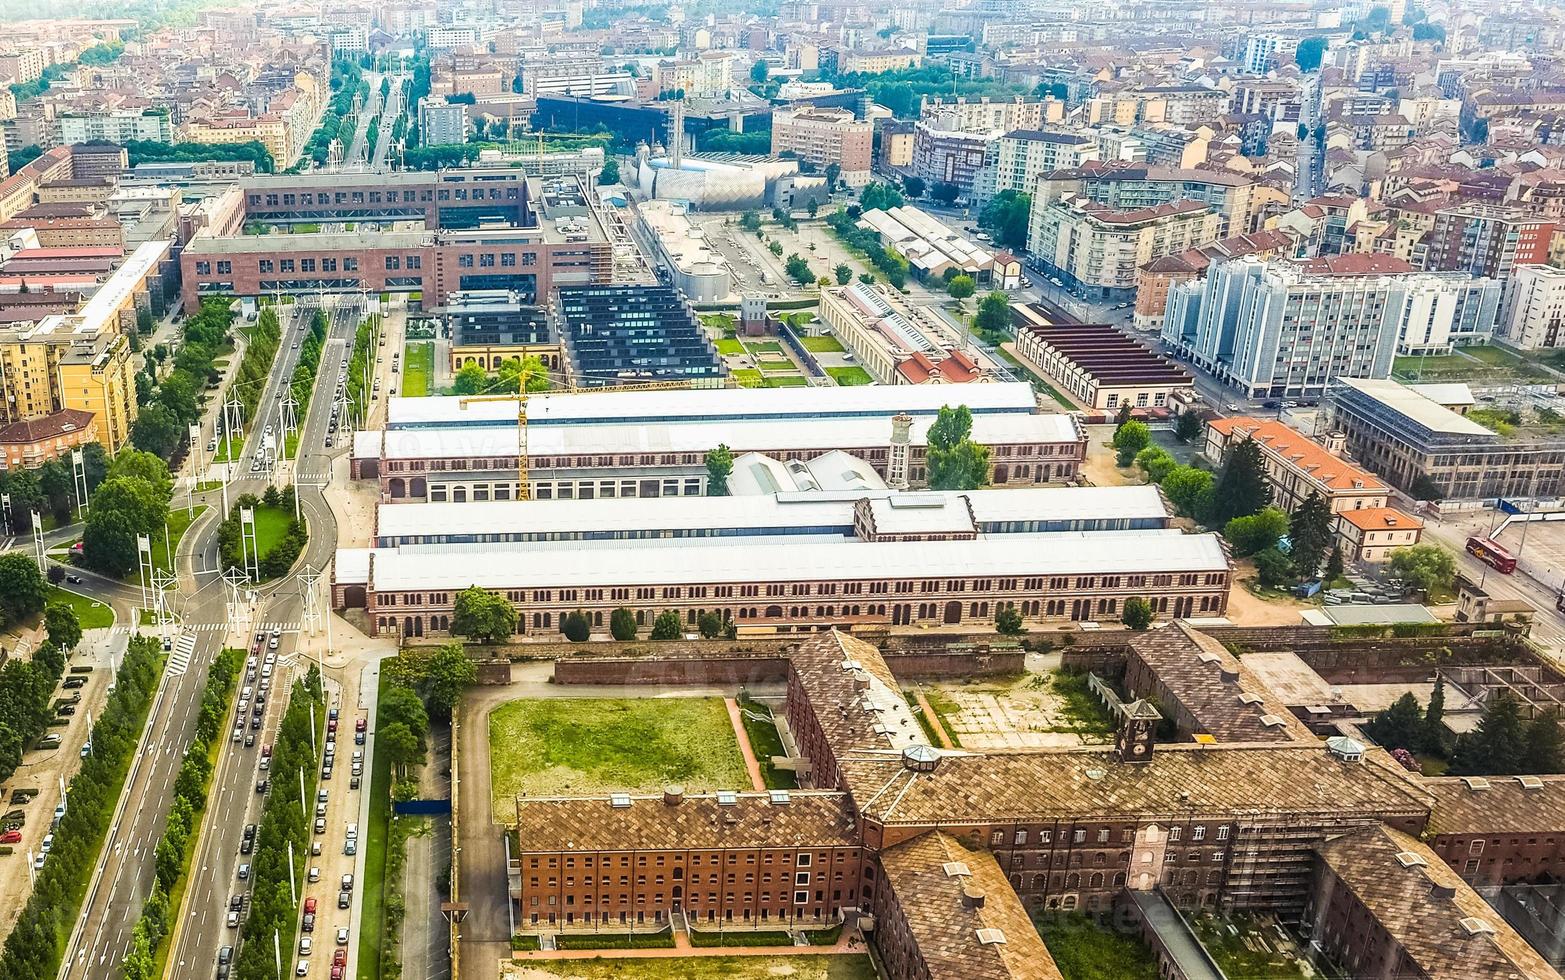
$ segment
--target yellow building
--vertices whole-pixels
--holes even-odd
[[[93,412],[97,421],[101,440],[106,450],[112,454],[127,442],[137,413],[134,360],[128,339],[122,335],[115,334],[101,336],[90,344],[74,344],[60,360],[57,376],[61,407]]]
[[[45,417],[66,408],[93,413],[100,439],[108,452],[116,452],[126,441],[137,414],[134,361],[127,338],[113,329],[87,329],[82,317],[54,315],[36,323],[0,331],[0,421],[7,424]]]
[[[184,140],[191,142],[214,144],[237,144],[255,141],[264,144],[278,168],[291,167],[293,160],[287,125],[281,117],[270,115],[256,117],[246,116],[227,116],[204,120],[191,120],[185,125]]]

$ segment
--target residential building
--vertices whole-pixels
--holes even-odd
[[[1441,277],[1403,271],[1406,264],[1386,265],[1371,255],[1330,256],[1300,264],[1247,257],[1213,264],[1204,280],[1190,280],[1171,286],[1162,334],[1165,341],[1203,370],[1253,397],[1320,397],[1335,378],[1388,378],[1397,350],[1446,350],[1459,339],[1468,342],[1489,335],[1499,306],[1498,284],[1465,276]]]
[[[1269,198],[1250,176],[1219,170],[1195,170],[1150,166],[1144,163],[1104,162],[1087,162],[1078,168],[1041,175],[1034,187],[1034,209],[1066,195],[1078,195],[1121,210],[1136,210],[1164,204],[1194,201],[1208,205],[1223,218],[1219,237],[1231,237],[1255,230],[1263,202]]]
[[[1391,507],[1343,511],[1337,515],[1335,529],[1344,560],[1373,564],[1388,561],[1396,549],[1410,547],[1420,542],[1423,525],[1422,519]]]
[[[1092,136],[1080,134],[1034,130],[1012,130],[990,143],[986,151],[985,171],[978,181],[977,193],[982,200],[1007,190],[1030,194],[1038,177],[1042,174],[1078,167],[1097,158],[1097,142]]]
[[[1549,261],[1549,247],[1557,225],[1553,220],[1539,217],[1529,209],[1482,204],[1466,204],[1437,211],[1433,230],[1430,235],[1426,268],[1443,271],[1454,270],[1498,280],[1506,280],[1517,266],[1545,264]]]
[[[36,468],[51,459],[63,457],[73,449],[100,440],[95,416],[86,410],[66,408],[45,416],[29,419],[21,419],[0,427],[0,454],[5,468]]]
[[[1138,268],[1133,323],[1137,329],[1153,331],[1160,330],[1164,320],[1169,290],[1174,284],[1200,278],[1214,261],[1251,255],[1264,259],[1289,251],[1293,239],[1281,231],[1268,230],[1223,239],[1182,252],[1158,258]]]
[[[1086,408],[1114,412],[1125,406],[1143,409],[1166,409],[1173,395],[1190,389],[1193,383],[1189,374],[1109,324],[1055,323],[1041,307],[1012,303],[1016,353],[1041,369],[1048,378],[1066,391]]]
[[[1063,104],[1056,101],[1031,100],[1018,96],[1011,99],[993,99],[986,97],[972,100],[962,97],[948,99],[941,96],[925,96],[921,104],[920,119],[928,121],[939,130],[977,132],[1024,130],[1037,132],[1045,123],[1061,121],[1047,116],[1057,113],[1063,118]]]
[[[1282,37],[1273,33],[1251,34],[1246,38],[1243,56],[1241,60],[1245,70],[1251,74],[1263,75],[1277,67],[1277,56],[1279,51],[1286,43]]]
[[[1526,350],[1551,349],[1565,345],[1565,271],[1543,265],[1518,265],[1506,285],[1504,302],[1497,333],[1509,344]]]
[[[1346,447],[1355,459],[1393,485],[1421,499],[1459,500],[1502,496],[1549,497],[1565,491],[1565,438],[1524,435],[1508,439],[1417,391],[1390,380],[1343,378],[1328,391],[1330,427],[1344,435]]]
[[[775,110],[772,116],[772,155],[777,156],[790,152],[798,159],[824,169],[834,165],[840,169],[839,178],[850,187],[859,187],[868,183],[871,175],[873,148],[873,122],[856,119],[850,110],[825,107],[801,106]]]
[[[1219,238],[1223,219],[1207,205],[1197,201],[1185,200],[1132,209],[1122,209],[1084,197],[1072,195],[1052,200],[1034,197],[1029,224],[1028,251],[1050,272],[1076,288],[1102,298],[1133,299],[1138,269],[1154,259],[1190,249]]]
[[[62,144],[74,144],[102,140],[123,144],[133,140],[152,141],[168,143],[174,142],[174,128],[167,110],[107,110],[86,112],[73,111],[61,113],[58,117]]]
[[[947,184],[955,186],[961,197],[971,197],[975,188],[975,179],[984,165],[990,145],[1002,135],[1002,131],[970,132],[937,129],[928,122],[920,121],[914,125],[911,171],[930,185]]]
[[[466,143],[468,122],[465,104],[447,102],[443,97],[429,96],[420,100],[418,108],[421,141],[426,145],[447,145]]]
[[[857,363],[881,384],[965,383],[985,380],[990,374],[980,367],[974,353],[961,349],[955,337],[949,337],[918,318],[888,287],[855,282],[846,286],[821,289],[819,316],[853,354]]]
[[[100,441],[111,454],[124,444],[137,414],[134,377],[141,360],[131,353],[128,339],[115,329],[89,328],[83,318],[73,315],[54,315],[37,322],[0,329],[0,389],[4,394],[0,417],[6,425],[49,418],[66,409],[90,413]]]
[[[873,74],[910,68],[918,68],[922,63],[923,57],[919,52],[907,49],[861,50],[853,49],[845,49],[837,51],[837,69],[839,73],[846,74],[860,73]]]

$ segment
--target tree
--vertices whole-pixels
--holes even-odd
[[[1379,712],[1365,724],[1364,731],[1378,744],[1388,750],[1400,748],[1412,751],[1420,751],[1426,743],[1424,713],[1415,696],[1410,692],[1404,694],[1389,707]]]
[[[1440,546],[1432,544],[1418,544],[1410,547],[1393,549],[1389,554],[1388,569],[1391,573],[1426,594],[1449,591],[1454,583],[1456,569],[1454,557]]]
[[[1020,250],[1026,247],[1031,205],[1030,194],[1013,190],[1005,190],[998,193],[986,203],[979,213],[978,223],[992,235],[997,243],[1014,250]]]
[[[895,187],[879,182],[871,182],[864,187],[860,194],[860,205],[864,211],[876,209],[888,210],[906,204],[903,196]]]
[[[1443,675],[1438,675],[1424,716],[1423,725],[1422,746],[1424,750],[1444,755],[1448,753],[1448,733],[1443,723],[1445,696]]]
[[[903,178],[903,190],[908,198],[921,198],[925,193],[927,189],[926,181],[921,177],[909,175]]]
[[[1150,444],[1150,430],[1145,423],[1135,420],[1128,420],[1118,427],[1113,437],[1112,444],[1116,451],[1118,464],[1122,466],[1129,466],[1138,454]]]
[[[413,734],[405,723],[393,722],[380,727],[375,736],[376,751],[384,753],[393,768],[404,769],[423,760],[423,748],[421,742]]]
[[[979,302],[974,324],[981,332],[993,335],[1005,333],[1011,325],[1012,320],[1009,297],[1006,293],[997,290],[987,293]]]
[[[62,651],[73,651],[80,641],[83,633],[78,616],[72,607],[64,603],[49,604],[45,612],[45,626],[48,640]]]
[[[143,480],[160,496],[166,497],[171,494],[173,482],[165,460],[149,452],[130,450],[124,450],[115,456],[106,473],[106,479],[131,478]]]
[[[638,628],[634,613],[627,607],[618,607],[611,613],[610,622],[610,632],[613,639],[617,641],[632,641],[637,638]]]
[[[961,187],[949,182],[939,182],[930,187],[929,194],[939,203],[949,208],[961,195]]]
[[[1319,36],[1311,36],[1301,40],[1295,50],[1295,61],[1300,71],[1305,72],[1315,71],[1320,68],[1327,44],[1326,38]]]
[[[94,509],[88,513],[83,534],[83,559],[89,568],[112,577],[122,577],[137,566],[136,530],[127,516],[119,512]]]
[[[584,612],[580,610],[576,610],[561,616],[561,632],[572,642],[578,643],[585,642],[590,638],[591,630],[591,624]]]
[[[30,555],[19,552],[10,552],[0,556],[0,615],[6,624],[15,623],[44,611],[49,592],[49,587],[41,571]]]
[[[760,86],[766,84],[769,74],[769,65],[763,60],[759,59],[754,62],[750,71],[750,77],[753,84]]]
[[[1527,751],[1524,767],[1525,772],[1535,774],[1553,774],[1565,771],[1565,742],[1562,738],[1562,730],[1558,717],[1547,713],[1539,713],[1529,724],[1526,731]]]
[[[827,184],[828,193],[834,192],[837,184],[840,178],[841,170],[840,163],[832,162],[826,165],[823,174],[826,180]],[[811,208],[816,207],[815,202],[812,201]],[[814,217],[815,214],[813,210],[810,216]]]
[[[1174,469],[1178,466],[1177,461],[1165,450],[1157,446],[1148,446],[1135,455],[1135,464],[1148,474],[1149,481],[1155,484],[1160,482]]]
[[[739,221],[740,228],[745,231],[753,233],[759,231],[761,227],[761,220],[758,212],[751,210],[747,210],[741,213]]]
[[[1296,573],[1309,580],[1315,576],[1327,554],[1333,547],[1335,536],[1332,527],[1333,515],[1328,504],[1319,494],[1311,492],[1292,515],[1288,527],[1292,559]]]
[[[811,284],[814,280],[814,276],[807,261],[796,252],[789,255],[786,261],[785,270],[788,277],[801,286]]]
[[[488,383],[488,377],[483,368],[474,363],[469,363],[460,368],[453,377],[453,393],[459,395],[471,395],[481,393]]]
[[[846,286],[852,281],[854,273],[851,267],[844,263],[840,263],[833,270],[837,285],[842,286]]]
[[[1256,513],[1271,503],[1272,495],[1260,449],[1252,438],[1247,438],[1229,451],[1216,483],[1213,495],[1213,518],[1224,524],[1233,517],[1246,516]]]
[[[1185,411],[1177,414],[1173,431],[1176,438],[1183,443],[1188,443],[1200,435],[1204,427],[1201,418],[1192,411]]]
[[[995,625],[998,633],[1005,636],[1017,636],[1025,632],[1022,615],[1015,605],[1005,605],[998,608],[995,615]]]
[[[725,619],[721,613],[713,610],[700,612],[697,618],[697,628],[703,638],[708,639],[714,639],[721,635],[725,626]]]
[[[186,433],[186,425],[180,421],[165,404],[153,404],[141,411],[132,427],[131,442],[136,448],[165,457],[172,456],[182,443]]]
[[[968,406],[962,405],[954,409],[949,406],[942,407],[929,431],[927,439],[926,462],[929,488],[939,490],[962,490],[977,489],[987,484],[989,477],[989,449],[971,441],[972,413]]]
[[[1423,41],[1428,40],[1442,43],[1446,40],[1447,34],[1445,29],[1442,25],[1433,23],[1418,23],[1413,26],[1412,37],[1414,41]]]
[[[954,298],[958,300],[964,300],[972,296],[977,288],[973,277],[963,274],[952,277],[947,283],[947,292]]]
[[[1148,629],[1153,619],[1153,611],[1150,603],[1145,598],[1134,596],[1127,599],[1124,604],[1122,614],[1122,621],[1128,628],[1138,631]]]
[[[460,642],[453,642],[440,646],[427,661],[424,670],[424,684],[429,708],[436,717],[449,719],[464,690],[476,682],[477,676],[476,665],[466,654]]]
[[[472,586],[456,594],[450,630],[453,634],[483,643],[493,643],[510,637],[515,631],[517,624],[517,613],[515,608],[501,593]]]
[[[379,701],[378,712],[381,721],[387,724],[401,724],[408,728],[421,746],[429,727],[427,712],[423,703],[412,689],[405,684],[397,683],[389,685]],[[383,724],[379,730],[386,730]]]
[[[781,242],[774,239],[767,246],[769,251],[775,256],[780,257],[783,251],[783,247]]]
[[[1518,702],[1508,692],[1499,691],[1485,704],[1475,729],[1458,737],[1448,772],[1454,775],[1509,775],[1524,771],[1528,756],[1524,725]]]
[[[706,496],[730,496],[729,480],[733,470],[733,454],[726,445],[720,443],[718,447],[707,452],[705,456],[705,464],[708,476]]]
[[[1166,475],[1160,485],[1165,495],[1180,515],[1204,522],[1212,509],[1212,501],[1214,490],[1214,478],[1211,472],[1191,466],[1178,466]]]
[[[1433,479],[1426,474],[1420,472],[1413,480],[1409,487],[1409,494],[1416,499],[1422,501],[1434,501],[1440,499],[1442,495],[1440,489]]]
[[[1344,572],[1344,559],[1339,545],[1334,544],[1328,556],[1323,574],[1324,581],[1330,583],[1342,577]]]
[[[612,158],[607,158],[599,175],[599,184],[605,186],[612,186],[621,182],[621,176],[618,162]]]
[[[875,285],[876,279],[874,275],[870,273],[862,273],[858,276],[858,280],[866,285]]]
[[[1254,558],[1260,584],[1270,587],[1278,587],[1287,584],[1292,572],[1292,566],[1287,556],[1274,547],[1257,552]]]
[[[1238,556],[1246,556],[1274,547],[1289,528],[1289,516],[1279,508],[1269,507],[1255,514],[1229,519],[1222,532]]]
[[[678,639],[683,635],[683,628],[679,613],[673,610],[665,610],[656,617],[650,633],[650,639],[656,641],[662,641]]]

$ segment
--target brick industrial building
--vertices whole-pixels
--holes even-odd
[[[1452,800],[1455,788],[1405,772],[1386,754],[1341,737],[1323,744],[1291,717],[1272,722],[1273,706],[1218,644],[1180,623],[1132,641],[1132,654],[1180,729],[1172,742],[1153,736],[1160,714],[1145,701],[1114,702],[1121,724],[1114,748],[982,752],[937,750],[928,746],[896,680],[876,647],[834,632],[807,639],[788,654],[786,712],[806,790],[767,793],[712,791],[558,799],[517,798],[520,849],[511,866],[510,891],[522,927],[543,932],[666,921],[683,914],[691,926],[800,927],[857,915],[891,978],[1057,978],[1060,974],[1029,920],[1030,909],[1182,908],[1277,914],[1358,976],[1517,977],[1556,980],[1559,976],[1469,885],[1477,873],[1459,874],[1436,856],[1481,833],[1562,833],[1565,810],[1547,804],[1565,783],[1553,778],[1495,796]],[[1493,881],[1522,881],[1546,869],[1512,862],[1521,847],[1500,841],[1506,862]],[[1432,849],[1416,839],[1426,829],[1458,840],[1437,836]],[[1517,806],[1532,791],[1538,807]]]

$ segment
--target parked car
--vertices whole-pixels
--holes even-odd
[[[0,835],[0,844],[13,844],[20,843],[22,839],[22,835],[20,830],[9,830]]]
[[[313,897],[306,897],[303,908],[305,913],[315,913],[317,908],[317,900]]]

